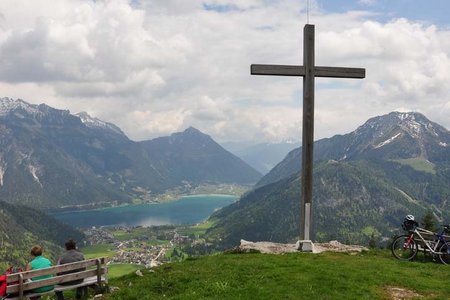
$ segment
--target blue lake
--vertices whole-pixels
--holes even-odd
[[[195,196],[186,196],[174,201],[152,204],[148,204],[132,205],[92,210],[65,212],[51,214],[56,218],[61,221],[75,227],[107,226],[119,225],[132,226],[146,226],[176,224],[192,224],[199,223],[205,220],[216,210],[233,203],[239,198],[235,196],[221,195],[199,195]]]

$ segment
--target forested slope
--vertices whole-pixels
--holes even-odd
[[[81,242],[85,236],[80,232],[67,225],[60,222],[41,211],[27,207],[18,205],[14,205],[0,201],[0,269],[4,269],[9,264],[23,268],[30,259],[30,250],[33,245],[38,244],[44,247],[45,256],[52,258],[55,263],[57,256],[63,251],[62,247],[65,241],[71,238]]]

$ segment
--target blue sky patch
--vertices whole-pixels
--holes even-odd
[[[443,27],[448,27],[450,8],[450,1],[446,0],[376,0],[369,1],[353,0],[335,0],[331,1],[327,0],[318,0],[319,9],[326,12],[341,13],[345,13],[349,11],[355,11],[360,10],[369,11],[377,14],[376,20],[382,22],[387,22],[393,19],[402,18],[406,18],[410,20],[419,21],[430,23]]]
[[[203,9],[209,11],[213,11],[221,13],[225,13],[233,11],[237,11],[239,10],[237,6],[229,4],[222,5],[220,4],[213,4],[203,3]]]

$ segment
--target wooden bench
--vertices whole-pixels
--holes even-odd
[[[59,265],[48,268],[12,274],[7,275],[7,296],[5,299],[9,300],[24,299],[29,297],[33,297],[55,292],[68,290],[86,286],[95,286],[97,290],[108,289],[108,284],[106,258],[98,258],[67,264]],[[55,285],[53,290],[41,293],[37,293],[31,292],[35,289],[51,285]],[[44,275],[53,275],[53,277],[35,281],[29,279]],[[79,280],[84,280],[80,283],[71,285],[62,285],[60,284]],[[70,271],[74,273],[59,275],[57,274]]]
[[[437,235],[434,233],[424,231],[420,231],[421,236],[430,244],[431,247],[431,244],[437,241]],[[425,243],[421,240],[419,236],[415,234],[414,237],[415,241],[417,242],[419,251],[430,252],[428,248],[426,247]],[[446,241],[450,241],[450,237],[449,235],[445,235],[443,236]],[[435,250],[439,252],[439,248]]]

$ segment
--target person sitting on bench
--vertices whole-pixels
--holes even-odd
[[[43,257],[42,254],[43,250],[41,246],[35,245],[31,250],[31,255],[33,259],[30,263],[27,264],[26,271],[35,270],[51,267],[52,263],[48,259]],[[37,293],[46,292],[51,290],[55,287],[52,285],[48,286],[47,286],[35,289],[31,292]],[[35,281],[50,278],[53,276],[51,275],[42,275],[44,276],[39,276],[31,278],[32,281]],[[38,297],[32,297],[29,299],[33,300],[36,300],[40,298],[40,296],[36,296]]]
[[[58,264],[66,264],[85,260],[84,255],[80,252],[76,250],[76,242],[70,238],[65,244],[66,253],[59,259]],[[87,295],[87,287],[78,287],[76,290],[76,299],[81,299],[82,295]],[[60,285],[72,285],[79,284],[84,281],[82,280],[84,279],[78,280],[63,283]],[[64,296],[62,291],[55,291],[58,300],[64,300]],[[86,270],[85,269],[79,269],[71,271],[60,273],[58,275],[68,274]]]

